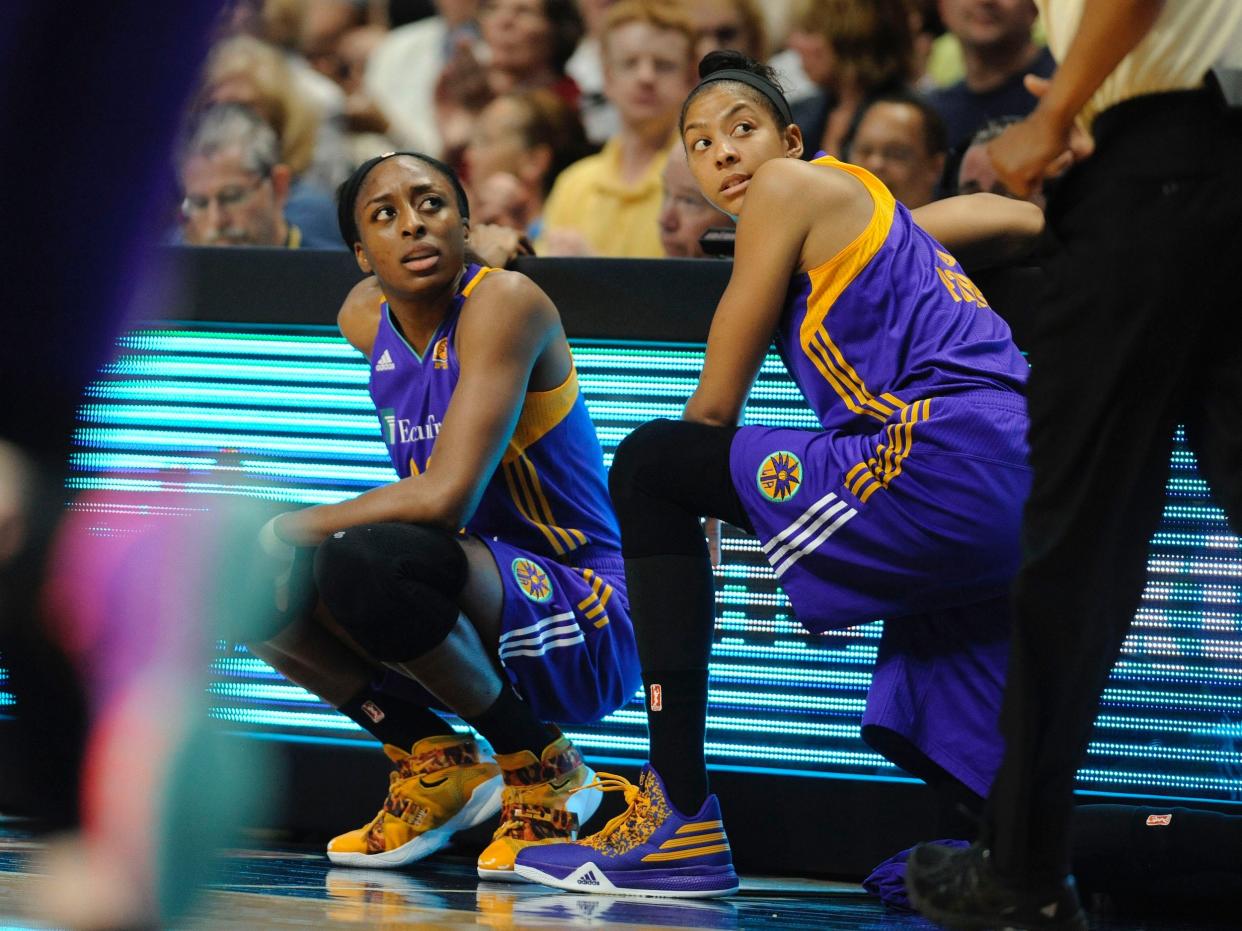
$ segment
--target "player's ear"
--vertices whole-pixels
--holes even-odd
[[[785,128],[784,135],[787,157],[796,158],[800,158],[804,150],[804,145],[800,127],[792,123]]]
[[[364,274],[371,274],[373,270],[361,242],[355,242],[354,247],[355,258],[359,267]]]

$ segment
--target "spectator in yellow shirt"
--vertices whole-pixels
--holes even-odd
[[[661,176],[670,147],[674,144],[680,105],[694,83],[694,31],[689,14],[680,0],[622,0],[608,9],[601,38],[606,96],[621,115],[621,130],[606,143],[602,151],[570,166],[558,177],[544,208],[544,232],[537,251],[542,255],[592,255],[622,257],[662,257],[658,221],[662,197]]]

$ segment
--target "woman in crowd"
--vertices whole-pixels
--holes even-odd
[[[479,25],[486,54],[482,62],[467,44],[460,45],[440,76],[436,93],[436,111],[444,142],[445,161],[455,165],[470,137],[481,109],[497,95],[546,88],[575,109],[579,102],[579,87],[566,72],[566,65],[583,35],[583,24],[573,0],[484,0],[479,7]]]
[[[910,30],[910,19],[905,0],[804,0],[796,15],[788,43],[798,54],[807,77],[819,87],[818,94],[793,106],[793,116],[804,140],[804,157],[809,158],[821,151],[836,157],[845,152],[864,103],[873,96],[902,89],[911,81],[913,65],[913,42]]]
[[[561,169],[592,153],[576,110],[547,89],[505,94],[492,101],[480,114],[464,156],[466,175],[478,222],[499,224],[524,231],[532,241],[539,236],[544,201]]]

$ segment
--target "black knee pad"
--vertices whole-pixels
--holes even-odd
[[[622,549],[626,559],[657,555],[701,555],[705,548],[698,518],[705,516],[719,517],[739,527],[749,528],[749,523],[730,475],[730,448],[736,429],[686,421],[656,420],[639,427],[625,438],[616,451],[609,476],[610,492],[622,532]]]
[[[445,530],[410,524],[386,523],[360,526],[335,533],[321,544],[315,554],[314,576],[321,597],[336,621],[375,659],[382,662],[403,662],[418,658],[440,644],[454,626],[460,613],[455,599],[464,586],[469,572],[465,554],[455,535]]]

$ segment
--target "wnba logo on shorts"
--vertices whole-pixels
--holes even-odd
[[[1146,817],[1146,826],[1166,826],[1170,825],[1173,817],[1172,813],[1166,814],[1153,814]]]
[[[662,688],[660,684],[656,683],[649,686],[649,711],[656,712],[662,710]]]
[[[361,705],[361,708],[364,712],[374,723],[378,723],[386,717],[385,713],[372,701],[368,700]]]
[[[769,501],[780,502],[788,500],[797,494],[803,482],[803,469],[802,464],[796,455],[788,451],[777,451],[766,457],[759,469],[756,478],[759,490]]]

